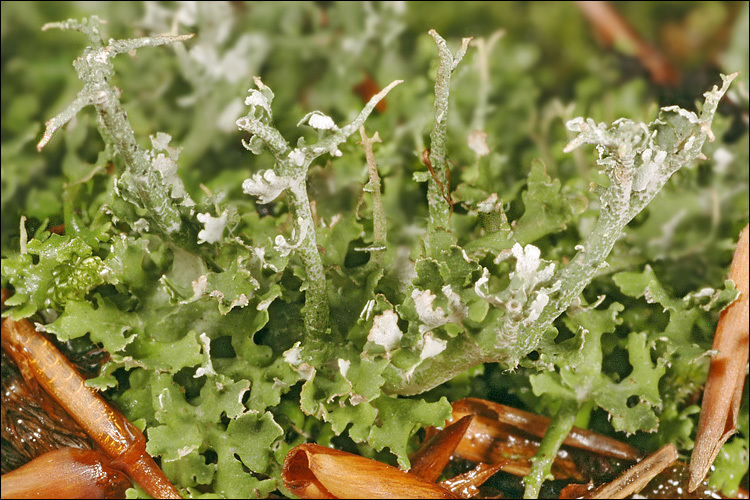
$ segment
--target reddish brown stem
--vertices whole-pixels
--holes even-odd
[[[510,425],[535,436],[542,438],[545,434],[550,422],[549,418],[489,401],[475,398],[466,398],[453,403],[454,416],[471,413],[495,420],[500,423]],[[563,444],[593,452],[604,456],[633,461],[638,460],[642,455],[639,450],[625,443],[589,430],[573,427]]]
[[[678,456],[676,448],[672,443],[664,446],[640,462],[629,469],[614,481],[602,486],[593,492],[586,496],[586,498],[603,499],[623,499],[643,489],[651,480],[677,460]]]
[[[150,456],[145,452],[145,439],[142,433],[121,414],[105,402],[98,393],[85,385],[85,381],[72,365],[50,342],[37,332],[28,320],[15,321],[7,317],[2,323],[2,345],[22,368],[22,373],[30,372],[42,388],[58,402],[86,431],[110,458],[118,464],[151,496],[157,498],[181,498],[176,490]]]
[[[750,257],[748,238],[748,225],[741,233],[731,266],[729,276],[734,282],[740,294],[738,298],[722,312],[717,325],[713,346],[716,353],[711,360],[694,447],[689,466],[690,476],[689,491],[694,491],[700,484],[723,445],[736,431],[744,381],[748,360],[749,320],[750,316],[749,307],[748,261]]]
[[[630,48],[646,69],[650,72],[652,80],[657,84],[666,85],[674,85],[678,83],[680,78],[679,74],[665,58],[660,51],[650,45],[642,38],[636,32],[608,1],[576,1],[575,3],[599,34],[606,45],[620,44]]]

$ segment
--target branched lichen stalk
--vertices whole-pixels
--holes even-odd
[[[606,266],[606,259],[626,225],[648,205],[675,172],[700,156],[702,147],[706,139],[713,139],[710,127],[719,101],[737,73],[723,78],[722,89],[715,88],[704,94],[706,98],[701,115],[693,119],[696,130],[689,132],[684,140],[675,139],[676,144],[670,145],[671,151],[667,151],[662,164],[658,166],[639,191],[632,189],[633,181],[622,182],[623,178],[636,177],[647,165],[641,165],[639,170],[624,171],[621,164],[614,168],[621,168],[610,173],[610,187],[603,193],[601,214],[593,229],[578,252],[567,266],[560,271],[556,277],[561,282],[559,295],[548,305],[540,316],[532,334],[518,347],[518,355],[524,356],[535,348],[539,337],[551,326],[553,321],[571,305],[602,266]],[[654,149],[659,138],[655,133],[651,138]],[[589,143],[599,138],[599,134],[594,134]],[[675,107],[667,107],[666,111],[674,111]],[[579,144],[575,140],[570,143],[575,147]],[[682,110],[681,116],[690,114]],[[570,144],[565,151],[572,150]],[[580,134],[585,137],[587,130]]]
[[[524,328],[522,335],[514,335],[512,344],[502,343],[494,347],[480,346],[465,335],[452,339],[442,353],[425,361],[413,370],[408,372],[391,367],[384,373],[387,380],[384,390],[392,394],[416,394],[432,388],[473,366],[485,362],[498,362],[508,368],[514,368],[518,362],[538,347],[545,333],[552,327],[553,323],[579,296],[601,267],[606,265],[606,259],[625,227],[659,192],[673,173],[701,156],[701,149],[706,139],[713,139],[710,127],[718,103],[736,74],[723,77],[722,88],[715,87],[705,94],[706,99],[700,116],[674,106],[662,108],[659,118],[650,125],[634,123],[628,120],[618,120],[611,127],[578,118],[568,122],[568,128],[580,134],[564,149],[567,153],[583,143],[596,144],[600,154],[598,163],[609,178],[609,186],[605,188],[599,186],[601,210],[599,219],[570,263],[551,277],[549,290],[545,293],[548,301],[531,325]],[[493,334],[502,339],[507,332],[502,328]]]
[[[450,205],[444,196],[450,196],[449,192],[445,193],[449,185],[446,173],[447,150],[446,146],[447,124],[451,75],[466,53],[471,38],[463,38],[461,46],[455,55],[449,50],[446,41],[433,29],[428,32],[434,39],[438,49],[439,63],[435,85],[435,109],[434,126],[430,136],[430,152],[429,159],[435,174],[436,178],[428,183],[428,203],[429,209],[428,236],[435,245],[428,244],[428,248],[431,255],[438,255],[447,249],[436,243],[441,240],[435,237],[438,231],[445,231],[450,232]],[[445,187],[442,193],[438,181]]]
[[[327,282],[320,254],[317,247],[317,241],[314,224],[305,182],[300,182],[290,188],[293,213],[297,221],[307,221],[308,227],[297,251],[305,267],[306,273],[306,285],[304,313],[305,328],[311,338],[320,338],[325,334],[329,318],[329,305],[327,293]],[[300,226],[301,222],[297,222],[297,226]]]
[[[563,442],[572,429],[578,410],[578,405],[574,400],[564,399],[557,413],[552,419],[548,428],[532,461],[531,471],[523,480],[525,484],[524,499],[537,499],[544,480],[553,478],[550,473],[552,465]]]
[[[258,143],[262,144],[274,155],[276,162],[273,170],[257,174],[243,183],[243,188],[246,193],[259,197],[262,203],[268,203],[285,190],[290,190],[291,205],[298,241],[294,242],[294,248],[304,264],[306,274],[304,316],[307,340],[313,343],[325,340],[328,331],[329,307],[326,276],[318,249],[315,225],[307,192],[306,179],[309,168],[314,160],[325,153],[341,156],[338,146],[363,125],[369,115],[388,92],[403,81],[396,80],[370,99],[358,116],[349,124],[339,129],[330,117],[316,111],[307,115],[299,124],[307,123],[320,131],[318,142],[312,145],[305,145],[292,149],[272,123],[271,104],[274,94],[258,77],[255,83],[259,90],[251,90],[246,102],[250,107],[250,113],[236,121],[238,127],[252,134],[251,142],[245,144],[250,151],[259,152]]]
[[[372,137],[368,138],[365,132],[364,125],[359,128],[361,139],[361,144],[365,152],[366,160],[368,167],[368,173],[369,181],[365,190],[371,193],[373,205],[373,241],[371,250],[373,262],[381,269],[383,268],[384,254],[386,249],[387,231],[387,224],[381,194],[381,184],[377,169],[373,149],[373,144],[377,142],[382,142],[377,131]]]
[[[194,35],[174,36],[158,36],[124,40],[110,40],[108,45],[104,46],[99,19],[93,16],[88,20],[80,21],[73,20],[45,25],[42,29],[57,28],[81,31],[89,38],[91,44],[73,64],[84,85],[72,103],[47,123],[44,135],[37,146],[38,151],[46,145],[54,133],[68,122],[86,105],[93,105],[97,111],[100,133],[124,162],[126,171],[120,179],[121,194],[132,203],[144,209],[150,222],[166,237],[181,246],[190,247],[195,246],[195,236],[189,225],[183,223],[180,211],[170,194],[170,188],[163,179],[161,173],[152,168],[151,161],[146,151],[137,144],[134,133],[119,99],[119,94],[109,80],[115,74],[111,59],[118,54],[149,46],[157,46],[187,40]]]

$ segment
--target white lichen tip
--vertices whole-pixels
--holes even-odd
[[[421,322],[425,324],[429,328],[440,326],[446,323],[446,315],[442,307],[433,308],[433,303],[437,296],[429,290],[422,290],[416,289],[412,291],[411,296],[414,302],[415,308]]]
[[[165,151],[169,152],[171,157],[174,150],[178,152],[183,148],[170,148],[169,144],[172,138],[170,134],[163,132],[158,132],[154,135],[151,135],[150,137],[153,149],[156,151]]]
[[[498,211],[502,204],[498,205],[498,195],[495,193],[491,193],[489,197],[482,201],[477,204],[477,211],[484,213],[490,213]]]
[[[289,349],[283,353],[284,360],[305,380],[310,380],[315,374],[316,370],[309,363],[303,362],[301,343],[298,341]]]
[[[266,86],[262,81],[260,76],[254,76],[253,79],[255,84],[258,88],[258,89],[262,90],[267,87]]]
[[[197,216],[198,221],[204,224],[204,229],[199,232],[198,237],[198,243],[216,243],[220,241],[223,234],[224,229],[226,225],[228,212],[226,210],[218,217],[214,217],[207,213],[198,213]]]
[[[433,332],[429,332],[424,335],[422,351],[420,353],[420,359],[423,360],[432,357],[436,356],[445,350],[447,346],[447,342],[441,339],[435,338]]]
[[[318,111],[314,111],[306,116],[307,122],[310,127],[320,130],[337,130],[338,128],[334,122],[332,118]],[[298,124],[298,126],[302,124],[305,120],[304,118],[303,121]]]
[[[266,110],[270,114],[271,112],[270,105],[267,98],[259,91],[254,89],[249,89],[249,95],[245,99],[244,103],[252,108],[257,107],[261,107]]]
[[[469,148],[473,150],[476,155],[480,158],[489,154],[490,150],[487,142],[488,134],[481,130],[474,130],[468,135],[467,142]]]
[[[359,317],[368,321],[373,311],[375,304],[375,300],[373,299],[369,299],[371,300],[368,300],[363,309],[361,312]]]
[[[192,302],[201,298],[206,292],[208,283],[208,279],[206,275],[202,275],[191,283],[193,292],[193,296],[189,299],[180,302],[180,304],[186,304]]]
[[[603,123],[597,124],[590,118],[585,120],[583,117],[576,117],[566,122],[566,127],[569,131],[579,133],[563,149],[563,153],[569,153],[586,142],[591,140],[591,137],[595,137],[599,143],[606,143],[606,138],[605,133],[607,125]]]
[[[210,338],[204,333],[200,333],[199,339],[203,347],[203,353],[205,361],[205,364],[197,368],[193,378],[200,378],[201,376],[208,375],[216,376],[217,374],[214,369],[212,365],[210,353]]]
[[[21,214],[20,221],[20,252],[23,256],[27,254],[27,246],[28,238],[25,224],[26,220],[26,216]]]
[[[384,347],[387,351],[391,351],[400,341],[403,334],[397,324],[398,318],[397,314],[391,310],[386,310],[381,314],[374,317],[373,324],[367,337],[368,341]]]
[[[341,374],[345,379],[346,377],[349,369],[351,365],[351,361],[340,358],[339,358],[337,363],[338,363],[339,370]]]
[[[140,218],[134,222],[132,226],[135,231],[143,233],[147,233],[149,230],[150,225],[148,221],[144,218]]]
[[[278,197],[284,190],[290,186],[290,179],[278,176],[273,170],[267,170],[254,174],[252,178],[246,179],[243,183],[243,192],[252,196],[255,196],[259,198],[260,203],[265,204],[269,203]]]
[[[297,166],[302,166],[305,161],[305,153],[298,148],[296,148],[290,152],[288,156],[288,159],[293,162]]]
[[[293,347],[284,352],[283,355],[285,362],[295,367],[302,363],[301,352],[301,342],[297,341],[293,346]]]
[[[546,306],[549,302],[549,296],[545,293],[539,292],[536,296],[532,302],[528,307],[528,312],[526,318],[523,320],[524,324],[529,326],[533,324],[540,316]]]
[[[175,199],[182,200],[185,206],[194,206],[194,202],[187,192],[181,179],[178,174],[178,166],[175,160],[182,148],[173,148],[166,146],[169,156],[162,153],[157,154],[152,159],[151,164],[153,168],[161,174],[164,184],[170,188],[170,196]]]
[[[529,244],[522,248],[520,244],[516,243],[512,248],[512,254],[516,259],[515,275],[516,275],[522,278],[531,278],[533,274],[537,271],[541,262],[540,256],[541,252],[539,248],[533,245]]]
[[[417,289],[413,290],[411,296],[414,301],[415,308],[420,320],[423,324],[418,327],[422,333],[447,324],[452,323],[458,324],[468,316],[468,307],[462,303],[459,295],[455,293],[449,285],[444,285],[441,291],[449,301],[449,313],[446,312],[443,307],[433,307],[434,300],[438,297],[429,290],[421,290]]]
[[[404,80],[395,80],[388,85],[380,92],[371,98],[371,103],[374,99],[378,99],[378,101],[381,99],[396,86],[404,82]]]

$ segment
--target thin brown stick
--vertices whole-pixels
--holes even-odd
[[[476,398],[465,398],[453,403],[454,416],[471,413],[495,420],[499,423],[510,425],[535,436],[542,438],[545,434],[550,422],[549,418],[489,401]],[[605,456],[634,461],[643,456],[639,450],[627,444],[617,440],[589,430],[573,427],[563,444],[593,452]]]
[[[145,439],[142,433],[121,414],[105,402],[99,394],[87,386],[84,379],[66,358],[25,319],[18,321],[6,317],[2,322],[2,344],[20,367],[25,366],[22,372],[32,373],[38,384],[71,415],[113,461],[113,465],[120,467],[153,498],[182,498],[150,456],[145,452]]]
[[[474,469],[439,483],[443,487],[448,489],[461,498],[467,499],[476,497],[480,494],[479,487],[496,473],[500,471],[503,467],[511,459],[507,459],[506,461],[491,465],[483,463],[479,463]]]
[[[720,314],[712,349],[716,351],[711,360],[694,447],[689,466],[690,478],[688,488],[691,493],[698,487],[724,444],[736,431],[746,367],[748,363],[748,349],[750,314],[749,307],[748,262],[749,258],[748,241],[748,225],[741,232],[736,250],[730,267],[729,278],[733,280],[740,296]]]
[[[611,482],[598,488],[586,498],[603,499],[623,499],[643,489],[651,480],[677,460],[678,456],[676,448],[672,443],[664,446],[640,462],[629,469],[620,476]]]
[[[601,37],[606,45],[620,44],[631,49],[651,75],[651,79],[657,84],[666,85],[676,85],[680,79],[679,74],[660,51],[648,44],[628,23],[608,1],[578,1],[574,2],[589,21]]]

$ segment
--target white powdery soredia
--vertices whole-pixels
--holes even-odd
[[[220,217],[213,217],[208,213],[198,213],[197,216],[198,221],[204,224],[204,228],[198,234],[198,243],[216,243],[220,241],[223,234],[224,229],[226,225],[228,212],[224,211]]]
[[[309,223],[300,217],[296,221],[297,225],[292,231],[292,239],[296,239],[296,243],[291,243],[282,235],[277,235],[274,239],[274,248],[284,257],[288,255],[302,244],[307,234]],[[300,229],[300,235],[296,237],[297,227]]]
[[[289,153],[288,158],[297,166],[302,166],[305,161],[305,153],[296,147],[294,150]]]
[[[450,309],[450,314],[446,313],[442,307],[437,307],[433,308],[433,303],[437,296],[428,290],[421,290],[417,289],[413,290],[411,295],[415,305],[415,309],[422,324],[418,327],[421,333],[425,332],[449,323],[459,323],[465,319],[468,315],[468,307],[462,303],[459,296],[452,289],[449,285],[444,285],[441,290],[449,301]]]
[[[540,316],[543,311],[545,306],[549,303],[549,297],[544,291],[540,291],[529,306],[527,315],[523,322],[524,326],[531,326]]]
[[[306,122],[307,122],[309,126],[318,130],[339,130],[332,118],[324,114],[319,111],[313,111],[304,117],[298,124],[298,126]]]
[[[270,105],[267,98],[259,91],[254,89],[248,89],[249,94],[244,101],[246,106],[251,106],[251,112],[254,111],[252,108],[261,107],[270,115],[271,113]]]
[[[210,338],[204,333],[200,333],[199,339],[203,347],[205,360],[203,365],[197,368],[193,378],[199,378],[205,375],[211,375],[216,376],[217,374],[214,369],[212,365],[210,354]]]
[[[522,248],[520,244],[516,243],[511,250],[512,254],[516,259],[516,264],[515,271],[510,275],[511,279],[518,276],[524,283],[524,288],[530,290],[538,284],[546,282],[553,276],[555,267],[554,263],[551,263],[543,269],[539,270],[542,261],[540,257],[541,253],[539,248],[529,244]]]
[[[411,378],[416,369],[427,359],[437,356],[445,350],[447,346],[447,341],[434,337],[434,332],[427,332],[419,342],[417,346],[420,350],[419,361],[414,364],[404,375],[407,380]]]
[[[340,358],[338,360],[338,364],[339,370],[341,374],[345,379],[346,377],[349,369],[351,365],[351,361]]]
[[[182,149],[182,148],[168,146],[172,138],[169,134],[162,132],[158,132],[150,137],[152,144],[153,150],[150,154],[152,159],[151,162],[153,168],[160,172],[165,184],[171,188],[170,196],[175,199],[183,200],[183,205],[189,207],[196,205],[188,194],[181,179],[178,175],[178,166],[176,162]],[[156,154],[157,151],[167,151],[167,156],[163,153]]]
[[[373,318],[373,325],[368,334],[367,340],[373,343],[384,347],[387,351],[391,351],[400,341],[403,334],[397,324],[398,318],[397,314],[391,310],[386,310],[381,314]]]
[[[136,231],[144,233],[148,232],[150,227],[149,223],[146,219],[142,218],[139,219],[133,223],[133,229]]]
[[[429,332],[424,335],[422,351],[420,353],[420,359],[423,360],[432,357],[436,356],[445,350],[447,346],[447,342],[444,340],[435,338],[432,332]]]
[[[314,375],[316,371],[311,365],[303,361],[301,343],[298,341],[289,349],[283,353],[284,360],[305,380],[310,380]]]
[[[272,170],[267,170],[254,174],[252,178],[246,179],[243,183],[243,192],[252,196],[258,197],[260,203],[265,204],[269,203],[279,196],[281,192],[288,188],[291,184],[291,179],[279,176]]]
[[[524,279],[529,279],[537,270],[541,262],[540,258],[541,252],[539,248],[529,244],[522,248],[520,244],[516,243],[512,248],[512,254],[516,259],[517,261],[514,274]]]
[[[633,191],[642,191],[646,189],[664,163],[667,155],[666,151],[660,150],[654,156],[652,148],[648,148],[642,152],[641,157],[642,162],[640,168],[636,169],[634,176],[632,187]]]
[[[482,201],[477,204],[477,211],[484,213],[490,213],[498,211],[502,208],[502,204],[498,204],[498,196],[496,193],[492,193],[488,198]]]
[[[446,318],[447,316],[441,307],[433,308],[433,303],[436,297],[430,290],[424,290],[414,289],[411,295],[414,302],[415,308],[420,320],[424,325],[420,325],[420,329],[425,326],[427,330],[443,325],[447,322]]]
[[[490,273],[487,268],[483,268],[483,275],[474,283],[474,291],[478,296],[490,304],[496,306],[501,306],[503,303],[502,299],[490,293],[488,285],[490,277]]]
[[[511,281],[508,288],[498,294],[490,294],[488,286],[490,276],[488,270],[484,267],[482,276],[475,284],[475,291],[478,296],[492,305],[505,308],[508,314],[507,319],[510,323],[506,324],[506,333],[517,331],[520,326],[529,327],[539,318],[550,300],[550,294],[558,290],[560,286],[559,281],[546,287],[542,286],[553,278],[555,266],[553,262],[543,267],[543,261],[540,257],[541,253],[537,247],[530,245],[522,247],[517,242],[510,251],[503,252],[495,261],[496,263],[505,259],[512,255],[516,260],[515,270],[509,274]]]

